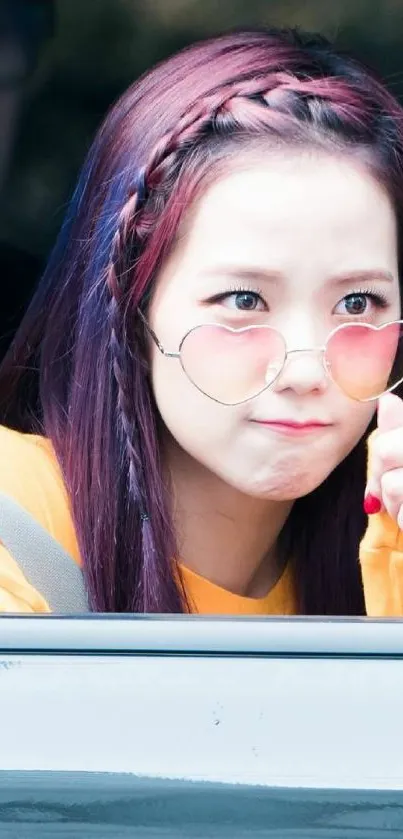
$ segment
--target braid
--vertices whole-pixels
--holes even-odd
[[[232,117],[239,126],[256,124],[257,119],[270,127],[274,133],[291,120],[298,126],[303,122],[335,129],[349,125],[349,131],[354,126],[357,139],[364,129],[363,108],[369,116],[374,107],[357,85],[356,91],[341,78],[303,78],[284,72],[277,72],[259,78],[243,79],[213,91],[187,111],[178,121],[174,129],[164,134],[153,149],[144,170],[145,195],[158,186],[166,177],[175,158],[186,151],[211,128],[225,127],[225,118]]]
[[[261,97],[268,92],[268,85],[275,87],[281,83],[282,74],[273,74],[269,77],[241,81],[229,85],[225,85],[218,90],[213,92],[197,103],[181,117],[173,130],[166,133],[155,146],[151,154],[145,170],[145,180],[148,188],[151,189],[158,185],[163,178],[169,165],[171,157],[183,150],[209,127],[220,114],[230,111],[235,100],[241,99],[246,100]]]
[[[157,556],[155,543],[162,544],[161,535],[165,525],[162,513],[163,503],[154,505],[156,516],[149,518],[149,504],[143,454],[147,452],[147,461],[156,485],[162,490],[157,454],[150,445],[148,433],[153,424],[153,409],[150,401],[142,395],[142,388],[136,386],[136,379],[143,368],[134,365],[128,341],[127,318],[131,271],[130,261],[136,236],[136,219],[142,202],[141,186],[133,191],[120,214],[117,229],[113,239],[106,281],[110,296],[109,310],[110,332],[110,345],[114,375],[117,387],[117,411],[118,433],[122,443],[123,453],[122,467],[127,476],[124,491],[124,508],[122,512],[127,520],[136,519],[136,544],[132,545],[135,557],[142,556],[142,563],[128,562],[127,554],[121,558],[125,572],[121,575],[121,587],[129,574],[134,575],[136,594],[135,602],[125,605],[132,611],[161,611],[161,604],[156,584],[162,558]],[[175,611],[181,612],[186,604],[185,598],[178,590],[172,575],[171,566],[174,555],[169,545],[165,545],[167,550],[165,573],[169,603],[175,603]],[[137,419],[140,414],[146,414],[149,429],[141,427]],[[125,603],[124,591],[120,595]],[[121,528],[126,525],[122,519]]]
[[[111,334],[111,349],[113,364],[113,369],[118,391],[118,410],[129,463],[129,488],[140,502],[139,494],[138,475],[141,465],[137,447],[135,442],[136,434],[132,416],[133,409],[128,382],[126,339],[126,323],[125,312],[129,287],[129,276],[130,268],[127,257],[130,234],[134,239],[134,218],[138,202],[138,194],[136,189],[129,198],[120,214],[117,229],[113,238],[111,251],[110,262],[107,273],[107,286],[110,292],[109,315]],[[141,513],[145,514],[145,510],[141,509]]]

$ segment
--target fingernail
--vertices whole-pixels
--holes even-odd
[[[367,515],[372,515],[380,512],[382,506],[382,502],[375,496],[369,493],[365,496],[364,503],[364,510]]]

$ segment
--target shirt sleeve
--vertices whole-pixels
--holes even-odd
[[[369,516],[367,528],[360,546],[360,555],[366,610],[368,617],[403,617],[403,533],[399,528],[395,520],[384,511],[380,513]],[[370,467],[372,434],[368,442],[368,462]]]
[[[50,609],[46,601],[36,589],[26,580],[17,563],[4,547],[0,544],[0,613],[49,613]]]
[[[10,496],[21,505],[79,562],[79,553],[70,514],[67,494],[55,456],[49,442],[40,436],[21,434],[0,425],[0,491]],[[43,596],[28,582],[15,559],[1,543],[0,532],[0,613],[50,613],[50,608]]]

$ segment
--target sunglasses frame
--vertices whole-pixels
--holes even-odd
[[[326,357],[326,349],[332,337],[346,328],[361,327],[375,331],[379,331],[390,326],[399,324],[403,327],[403,319],[395,320],[378,325],[360,322],[348,322],[340,324],[329,333],[324,346],[287,350],[285,339],[281,332],[268,324],[257,324],[236,328],[213,322],[208,322],[195,325],[186,332],[180,342],[178,351],[172,352],[165,349],[152,329],[142,311],[138,309],[138,313],[148,333],[153,340],[161,354],[168,358],[178,359],[184,372],[188,379],[198,391],[216,403],[231,407],[243,404],[254,399],[272,386],[284,370],[288,357],[296,353],[317,353],[321,355],[323,368],[326,374],[342,393],[357,402],[364,403],[376,401],[381,396],[394,390],[403,382],[403,376],[393,385],[375,396],[360,399],[353,397],[346,393],[332,375],[331,367]],[[191,377],[185,368],[182,360],[181,351],[185,341],[191,333],[205,326],[222,328],[229,332],[238,333],[259,329],[270,330],[277,333],[284,340],[285,354],[281,368],[270,383],[266,384],[255,394],[237,402],[227,403],[215,398],[202,389]]]

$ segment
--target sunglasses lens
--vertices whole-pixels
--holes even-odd
[[[266,326],[257,326],[236,330],[224,326],[207,324],[196,327],[186,336],[181,348],[181,363],[189,379],[206,395],[224,404],[233,405],[254,397],[267,386],[272,383],[282,368],[286,354],[284,340],[276,330]]]
[[[364,323],[343,326],[332,334],[327,343],[325,354],[325,360],[331,376],[338,386],[351,398],[364,401],[376,398],[397,386],[403,378],[403,332],[402,323],[396,322],[376,328]]]

